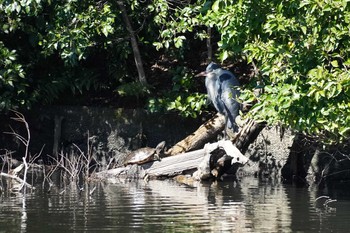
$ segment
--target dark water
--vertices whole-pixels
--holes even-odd
[[[62,194],[63,188],[53,187],[50,194],[38,184],[36,192],[25,196],[12,196],[3,191],[0,195],[0,233],[5,232],[350,232],[350,189],[338,188],[319,189],[315,187],[307,187],[299,188],[291,185],[262,183],[253,178],[245,178],[238,183],[231,181],[199,184],[195,187],[181,185],[173,181],[125,182],[110,184],[99,183],[91,184],[82,191],[78,190],[76,186],[68,185]],[[321,195],[326,195],[338,201],[324,205],[326,199],[315,200]],[[95,186],[95,191],[88,195]]]

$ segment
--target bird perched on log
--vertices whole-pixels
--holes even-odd
[[[213,104],[217,111],[225,116],[225,133],[237,132],[238,128],[235,119],[239,114],[240,106],[236,99],[239,94],[239,90],[236,88],[241,85],[238,80],[230,71],[222,69],[217,63],[211,62],[207,67],[205,71],[195,76],[206,76],[205,82],[206,90],[207,88],[208,97]]]

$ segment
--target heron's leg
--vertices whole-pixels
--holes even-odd
[[[227,126],[228,121],[228,117],[225,113],[225,118],[224,133],[224,137],[222,137],[226,140],[229,139],[227,132],[227,128],[228,124]]]

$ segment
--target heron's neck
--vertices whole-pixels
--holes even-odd
[[[217,75],[216,74],[212,72],[213,73],[209,73],[206,77],[206,82],[215,82],[217,79]]]
[[[217,93],[216,84],[217,79],[215,75],[211,74],[210,74],[206,77],[205,82],[205,83],[210,100],[211,99],[215,97]]]

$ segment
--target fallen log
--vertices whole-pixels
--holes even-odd
[[[168,155],[175,155],[186,152],[202,148],[207,143],[211,141],[216,139],[219,134],[224,130],[225,125],[225,121],[224,116],[218,113],[212,118],[199,127],[195,132],[188,136],[184,139],[177,143],[164,154]],[[239,116],[236,120],[239,126],[239,130],[237,134],[232,135],[230,140],[234,143],[238,149],[244,153],[248,147],[256,138],[261,131],[265,127],[265,123],[258,123],[251,119],[242,120]]]
[[[210,143],[206,144],[203,149],[180,154],[176,156],[171,156],[163,158],[161,161],[155,161],[140,165],[130,165],[96,173],[93,178],[101,179],[118,178],[138,179],[147,177],[150,178],[154,178],[173,177],[180,174],[188,174],[192,175],[194,179],[199,180],[207,179],[212,177],[221,178],[218,176],[223,173],[220,169],[224,169],[224,165],[223,161],[231,167],[233,164],[240,165],[244,164],[249,160],[228,140],[224,141],[220,141],[215,143]],[[213,156],[218,154],[220,156]],[[218,161],[222,158],[222,161]]]
[[[189,151],[198,149],[203,148],[204,145],[218,136],[218,134],[222,132],[224,128],[225,124],[225,119],[223,115],[218,113],[212,118],[200,126],[195,132],[188,136],[187,137],[176,144],[165,153],[168,155],[175,155]]]

